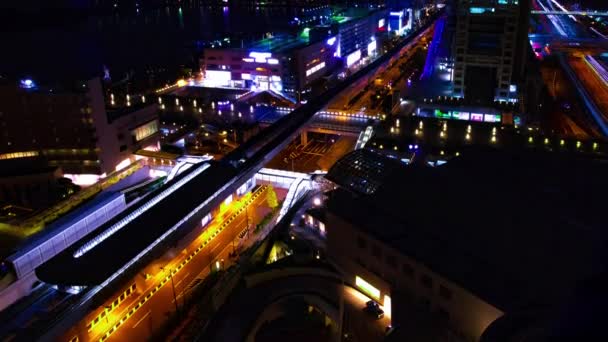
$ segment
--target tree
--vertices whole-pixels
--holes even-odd
[[[268,190],[267,203],[269,207],[273,209],[277,207],[279,205],[276,193],[273,187],[270,185]]]

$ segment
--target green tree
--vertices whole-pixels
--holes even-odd
[[[268,206],[273,209],[277,207],[279,205],[276,193],[273,187],[270,185],[268,190],[267,201]]]

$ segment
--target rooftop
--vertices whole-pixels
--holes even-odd
[[[505,151],[476,149],[467,151],[439,168],[403,166],[381,172],[381,179],[372,177],[373,182],[381,182],[374,192],[364,194],[352,184],[350,176],[340,176],[348,171],[343,162],[336,164],[337,168],[330,170],[327,177],[339,185],[326,202],[328,211],[342,218],[470,291],[503,311],[508,311],[532,305],[549,306],[560,303],[579,285],[601,273],[605,268],[607,235],[603,214],[604,204],[596,199],[603,198],[608,186],[605,175],[608,170],[608,162],[580,156],[532,151]],[[343,160],[352,160],[349,167],[354,175],[359,171],[358,159],[378,160],[367,151],[357,150]]]
[[[290,51],[299,48],[303,47],[309,44],[309,38],[307,34],[307,29],[303,29],[305,30],[301,34],[294,36],[295,35],[280,34],[254,42],[246,47],[250,50],[254,50],[259,52],[263,52],[282,53]]]

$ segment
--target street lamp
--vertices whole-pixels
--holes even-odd
[[[176,313],[179,314],[179,311],[178,304],[175,291],[175,287],[171,269],[169,269],[169,274],[171,281],[172,287],[172,291],[175,305],[176,309]],[[159,268],[163,271],[167,271],[165,267],[161,267]]]

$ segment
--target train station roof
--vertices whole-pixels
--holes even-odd
[[[138,202],[137,206],[131,207],[89,234],[78,242],[51,259],[37,269],[36,274],[40,280],[53,285],[74,286],[100,285],[127,266],[143,257],[144,250],[163,241],[165,234],[178,228],[186,217],[206,200],[210,198],[237,173],[234,168],[213,161],[196,165],[178,176],[164,186],[154,191]],[[111,235],[107,233],[118,227]]]

